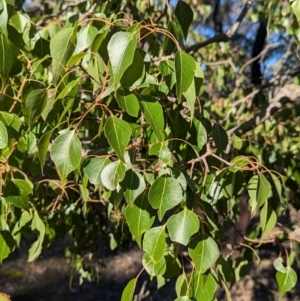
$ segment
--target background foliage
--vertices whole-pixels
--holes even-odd
[[[0,254],[1,262],[20,245],[21,238],[29,241],[28,260],[33,261],[58,237],[72,235],[72,243],[67,253],[75,262],[73,273],[79,272],[80,281],[97,279],[96,271],[86,262],[98,259],[99,243],[109,241],[111,248],[129,248],[134,240],[144,252],[142,264],[151,279],[157,278],[158,288],[176,276],[177,301],[200,300],[214,301],[216,289],[223,286],[230,301],[230,286],[244,276],[252,260],[257,259],[256,248],[268,242],[278,246],[278,257],[274,262],[280,297],[298,282],[293,266],[299,263],[299,225],[283,216],[287,208],[299,209],[299,142],[299,65],[298,54],[300,1],[245,1],[242,7],[237,1],[210,2],[202,1],[97,1],[45,3],[36,9],[26,1],[23,7],[12,0],[0,0],[0,149],[1,153]],[[124,289],[122,300],[132,300],[139,274]],[[267,43],[262,39],[259,53],[250,50],[264,29],[268,34]],[[259,78],[253,77],[254,68],[259,70]]]

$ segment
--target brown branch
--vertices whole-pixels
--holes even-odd
[[[247,0],[241,12],[236,21],[226,33],[220,33],[216,35],[210,39],[207,40],[193,45],[187,48],[186,47],[186,52],[192,54],[193,54],[201,48],[205,47],[213,43],[218,42],[227,42],[233,38],[237,32],[238,29],[248,10],[252,5],[255,1],[256,0]]]
[[[275,113],[287,103],[289,102],[293,102],[300,97],[300,87],[294,84],[290,84],[281,88],[275,97],[271,99],[268,105],[252,118],[244,123],[227,131],[227,133],[230,137],[233,134],[240,136],[253,129],[275,114]]]

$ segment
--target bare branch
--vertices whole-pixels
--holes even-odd
[[[193,45],[187,48],[186,51],[187,52],[191,54],[195,53],[197,51],[201,48],[205,47],[213,43],[218,42],[227,42],[233,38],[237,32],[238,29],[247,12],[252,5],[255,1],[256,0],[247,0],[241,12],[236,21],[229,30],[225,33],[221,33],[216,35],[210,39],[207,40]]]
[[[293,102],[300,97],[300,87],[294,84],[290,84],[281,88],[277,94],[274,98],[270,100],[269,104],[256,115],[252,118],[246,122],[239,126],[233,128],[227,131],[227,133],[229,136],[233,134],[240,136],[253,129],[268,119],[288,102]]]

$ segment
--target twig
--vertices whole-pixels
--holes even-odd
[[[256,0],[247,0],[241,12],[236,21],[226,33],[221,33],[216,35],[210,39],[207,40],[193,45],[187,48],[186,47],[186,52],[192,54],[193,54],[201,48],[205,47],[213,43],[218,42],[227,42],[233,38],[237,32],[238,29],[248,10],[252,5],[255,1]]]

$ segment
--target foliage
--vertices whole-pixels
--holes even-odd
[[[33,261],[58,237],[72,235],[73,241],[69,254],[77,262],[75,269],[81,276],[80,280],[96,278],[95,273],[85,266],[86,258],[97,258],[99,245],[103,239],[109,241],[112,248],[128,248],[135,241],[144,252],[142,265],[150,277],[169,279],[176,277],[177,300],[214,300],[217,287],[224,287],[230,300],[228,288],[243,276],[238,262],[244,262],[247,268],[256,254],[248,251],[271,240],[287,250],[274,262],[280,297],[295,285],[297,276],[292,266],[298,255],[299,243],[288,227],[273,231],[289,200],[295,205],[299,199],[299,191],[291,195],[289,191],[299,184],[299,114],[288,105],[273,117],[241,133],[236,129],[262,108],[258,105],[253,111],[246,100],[256,95],[265,101],[265,87],[254,87],[249,85],[246,72],[251,54],[235,46],[239,41],[238,37],[230,32],[219,34],[204,46],[205,38],[194,29],[195,4],[179,0],[176,6],[158,1],[154,4],[138,1],[87,1],[69,5],[59,2],[52,10],[53,15],[38,15],[17,11],[12,0],[0,0],[0,148],[1,152],[0,255],[1,262],[20,245],[21,238],[32,242],[28,252],[28,260]],[[299,18],[297,0],[289,6],[277,1],[267,1],[251,8],[244,21],[249,23],[272,7],[272,18],[281,22],[269,22],[268,33],[279,34],[286,22],[290,22],[284,34],[296,42],[300,32],[296,19],[290,17],[291,8]],[[239,198],[248,194],[251,216],[257,216],[259,221],[247,234],[236,233],[246,237],[243,246],[248,246],[237,259],[223,255],[227,242],[226,231],[239,221]],[[121,300],[133,300],[138,276],[127,284]],[[276,73],[271,72],[272,76],[266,77],[266,86],[272,93],[277,86],[273,79]],[[296,89],[299,79],[297,72],[292,77],[295,83],[285,90],[283,99],[290,98],[290,88]],[[283,71],[296,60],[290,57],[276,66],[277,70]],[[181,262],[185,256],[191,262],[192,270],[188,274]],[[295,248],[285,248],[284,241],[291,241]],[[199,11],[205,16],[204,3]]]

